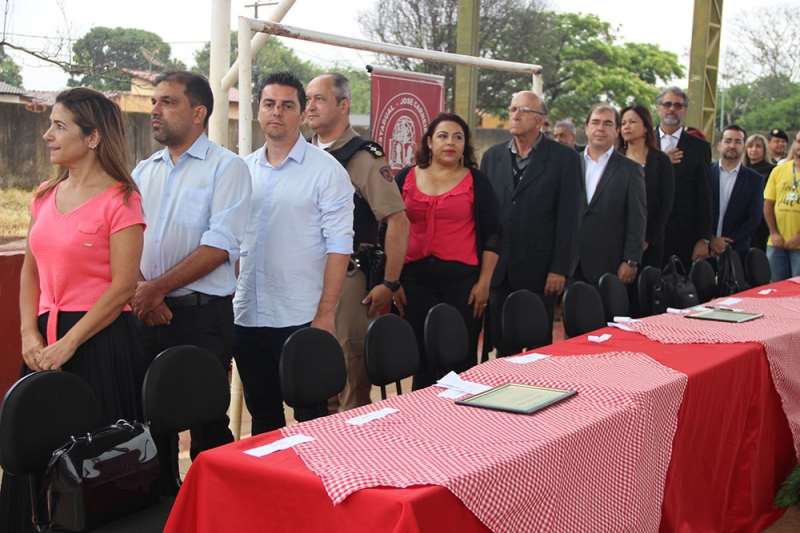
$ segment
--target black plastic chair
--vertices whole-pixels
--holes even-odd
[[[562,316],[563,314],[565,335],[569,338],[581,335],[605,327],[603,304],[599,292],[590,284],[583,282],[574,282],[564,294]]]
[[[598,288],[603,306],[604,314],[604,318],[606,322],[613,322],[614,316],[629,316],[630,310],[630,304],[627,287],[617,275],[612,273],[606,273],[599,279]]]
[[[316,328],[307,327],[294,332],[286,341],[283,347],[279,367],[280,381],[285,403],[295,409],[317,405],[340,393],[344,389],[346,382],[346,370],[343,352],[336,338],[326,331]]]
[[[440,378],[456,365],[466,359],[469,348],[468,332],[462,316],[456,308],[443,302],[431,308],[427,314],[424,326],[424,342],[427,363],[436,373],[437,379]]]
[[[513,292],[507,297],[502,309],[502,331],[503,339],[512,353],[519,353],[527,349],[534,349],[545,345],[551,333],[550,324],[544,304],[540,297],[528,290],[522,289]]]
[[[224,416],[230,403],[230,390],[226,373],[216,356],[206,349],[190,345],[183,345],[166,349],[154,359],[147,371],[142,388],[142,398],[144,419],[149,422],[152,436],[163,436],[176,435],[191,428],[218,420]],[[174,497],[162,495],[159,504],[93,530],[97,533],[128,533],[162,531],[175,501]]]
[[[758,287],[770,283],[771,279],[771,268],[765,252],[757,248],[751,248],[745,256],[744,269],[746,282],[752,287]]]
[[[650,316],[654,314],[654,303],[656,303],[665,310],[666,308],[663,291],[660,284],[662,275],[660,270],[652,266],[645,266],[642,270],[639,276],[637,287],[638,298],[640,309],[640,313],[642,317]],[[654,287],[659,286],[660,294],[654,294]]]
[[[418,345],[411,325],[405,320],[394,314],[386,314],[373,321],[368,328],[365,339],[365,358],[366,372],[369,380],[372,384],[380,387],[382,399],[386,399],[386,386],[394,382],[398,396],[402,394],[401,380],[412,375],[418,371],[420,364],[420,359]]]
[[[707,260],[699,260],[693,264],[689,274],[690,280],[695,287],[700,303],[708,302],[714,298],[716,290],[716,275],[712,266]]]
[[[87,383],[77,375],[61,371],[42,371],[21,378],[7,392],[0,407],[0,467],[8,473],[29,478],[32,501],[37,501],[42,480],[53,452],[74,436],[80,436],[101,427],[103,420],[95,395]],[[46,524],[48,515],[47,507],[36,509],[37,523]]]

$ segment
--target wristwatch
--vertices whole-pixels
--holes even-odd
[[[399,280],[395,281],[389,281],[385,279],[380,283],[390,289],[394,294],[396,292],[401,288],[401,284]]]
[[[633,268],[638,268],[639,264],[638,262],[632,260],[628,260],[627,263],[627,265]]]

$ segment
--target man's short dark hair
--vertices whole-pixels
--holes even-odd
[[[265,77],[258,94],[259,94],[259,102],[262,96],[264,88],[269,85],[280,85],[294,88],[297,92],[301,113],[305,111],[307,100],[306,94],[302,83],[292,72],[286,71],[271,72]]]
[[[207,127],[209,119],[213,111],[214,105],[213,95],[207,78],[199,74],[186,71],[169,71],[158,75],[152,84],[156,86],[163,82],[175,82],[183,84],[185,87],[184,93],[187,97],[191,107],[195,107],[199,105],[206,107],[207,111],[203,127]]]
[[[618,110],[613,106],[607,103],[599,103],[592,106],[588,114],[587,113],[585,124],[588,125],[591,119],[592,115],[596,112],[604,112],[609,111],[613,112],[615,120],[615,127],[620,127],[620,122],[621,122],[619,110]]]
[[[740,126],[735,124],[729,124],[723,129],[722,134],[723,136],[725,131],[730,131],[728,130],[741,132],[743,135],[743,140],[746,140],[748,136],[746,130]]]

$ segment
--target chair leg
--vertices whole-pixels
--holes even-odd
[[[402,392],[401,383],[399,380],[395,382],[397,395],[402,395]]]
[[[381,385],[381,394],[382,400],[386,400],[387,398],[386,388],[385,385]]]

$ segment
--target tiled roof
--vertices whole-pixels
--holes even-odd
[[[25,96],[26,92],[22,89],[4,82],[0,81],[0,94],[14,94],[16,95]]]

